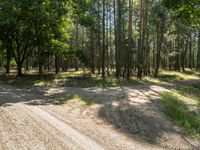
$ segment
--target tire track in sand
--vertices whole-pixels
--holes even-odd
[[[22,106],[29,109],[41,118],[52,125],[55,128],[59,131],[63,133],[66,137],[70,138],[71,140],[82,148],[86,150],[102,150],[105,149],[101,146],[95,141],[91,139],[87,136],[81,133],[73,128],[65,122],[64,122],[50,114],[37,106]]]

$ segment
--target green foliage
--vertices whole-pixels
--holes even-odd
[[[68,1],[62,0],[58,2],[57,0],[24,0],[20,1],[4,0],[0,0],[0,29],[1,39],[3,43],[8,43],[8,42],[12,45],[12,49],[15,59],[17,63],[23,63],[24,59],[33,52],[32,50],[36,47],[42,56],[46,54],[51,53],[51,47],[53,47],[53,51],[58,51],[58,53],[64,49],[66,49],[67,45],[65,41],[69,37],[65,31],[69,28],[64,28],[70,24],[68,19],[67,12],[68,6],[67,8]]]
[[[185,22],[187,24],[193,24],[194,26],[199,28],[200,26],[200,0],[178,0],[180,1],[174,0],[163,0],[164,5],[168,8],[174,10],[177,14],[177,18],[181,18],[183,22]]]
[[[94,0],[75,0],[72,2],[72,6],[73,8],[75,13],[73,15],[74,19],[75,17],[75,22],[77,22],[81,25],[85,26],[86,27],[92,27],[95,23],[97,20],[98,15],[96,10],[95,5],[98,2]]]
[[[85,54],[83,49],[79,49],[71,48],[67,50],[64,54],[66,59],[73,59],[71,60],[75,59],[73,60],[78,59],[79,60],[86,65],[88,64],[88,59],[86,55],[87,54]]]

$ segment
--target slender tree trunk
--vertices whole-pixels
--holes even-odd
[[[27,57],[26,62],[26,71],[29,71],[29,62]]]
[[[17,76],[22,76],[22,65],[19,61],[19,63],[17,63],[17,68],[18,72]]]
[[[11,53],[11,43],[8,43],[7,46],[7,50],[6,48],[7,52],[7,57],[6,70],[6,74],[9,74],[10,72],[10,67]]]
[[[109,49],[109,34],[108,30],[109,24],[109,11],[107,8],[106,19],[106,26],[107,30],[106,35],[106,70],[108,77],[110,75],[110,71],[108,70],[110,69],[109,66],[110,68],[110,63],[109,54],[110,56]]]
[[[117,0],[117,9],[118,9],[117,13],[118,11],[117,16],[118,17],[117,20],[117,42],[116,57],[116,78],[117,76],[118,80],[121,75],[121,54],[122,44],[121,46],[122,42],[122,5],[121,0]]]
[[[112,28],[114,27],[111,26],[112,22],[112,15],[114,15],[110,12],[109,18],[110,22],[110,27],[109,31],[110,35],[110,42],[109,40],[110,48],[110,67],[112,72],[114,69],[114,62],[113,58],[114,54],[113,48],[112,45],[113,47],[112,42]]]
[[[138,59],[138,71],[137,75],[138,79],[141,79],[142,78],[143,68],[143,56],[144,40],[144,0],[140,0],[140,29],[139,40],[138,53],[138,57],[137,55]]]
[[[37,47],[38,55],[38,62],[39,72],[38,73],[40,76],[43,75],[43,60],[41,52],[40,47]]]
[[[180,71],[180,35],[178,35],[177,40],[177,46],[176,51],[175,64],[175,69],[176,71]]]
[[[198,46],[197,59],[197,69],[200,70],[200,31],[199,29],[198,38]]]
[[[91,68],[91,72],[94,73],[95,73],[95,63],[94,58],[95,60],[94,56],[95,58],[94,52],[95,54],[94,49],[94,40],[93,29],[90,29],[90,43],[91,41],[90,45],[91,57],[91,63],[90,64]]]
[[[192,55],[192,32],[190,31],[189,44],[189,63],[188,67],[191,69],[192,69],[192,58],[193,60]]]
[[[103,27],[103,40],[102,55],[102,78],[105,79],[105,0],[103,0],[103,17],[102,21]]]
[[[100,17],[101,19],[100,12],[101,14],[100,9],[100,0],[98,0],[98,7],[97,5],[98,9],[97,7],[98,11],[98,18],[99,16],[98,22],[98,26],[97,24],[98,28],[98,51],[99,55],[98,60],[98,72],[100,75],[101,71],[101,61],[102,57],[101,54],[102,56],[101,51],[102,50],[101,43],[101,21]]]
[[[155,64],[155,50],[156,52],[155,48],[156,50],[156,45],[155,36],[153,36],[153,46],[152,59],[152,67],[154,70],[156,65]]]
[[[17,72],[18,70],[17,76],[22,76],[22,67],[23,61],[21,61],[20,48],[19,44],[19,40],[17,38],[16,43],[16,47],[17,51],[15,54],[13,50],[13,52],[16,64],[17,64]]]
[[[127,68],[127,79],[130,79],[130,75],[131,65],[132,52],[131,54],[132,50],[132,43],[133,45],[132,41],[133,37],[132,39],[132,18],[133,14],[132,7],[132,0],[129,0],[129,25],[128,34],[128,38],[129,42],[128,40],[129,44],[128,53],[128,58],[127,65],[128,63]]]
[[[157,47],[156,60],[156,65],[154,75],[154,77],[157,77],[158,75],[158,73],[160,65],[160,50],[161,52],[160,46],[161,42],[160,41],[160,37],[159,33],[160,35],[159,31],[160,33],[159,29],[159,25],[158,24],[157,31]]]
[[[149,0],[145,0],[144,7],[144,31],[143,36],[144,40],[143,38],[144,45],[143,52],[144,50],[143,55],[144,63],[143,68],[144,76],[147,76],[149,71],[148,72],[149,67],[148,69],[149,63],[149,48],[148,43],[149,45],[148,40],[149,40],[148,29],[148,18],[149,4]]]
[[[181,62],[182,71],[185,72],[185,60],[188,49],[188,39],[187,37],[186,44],[186,45],[182,53]]]
[[[158,41],[157,49],[156,62],[156,66],[154,76],[155,78],[158,77],[158,73],[160,65],[161,57],[161,53],[163,46],[164,34],[164,30],[163,32],[164,28],[164,21],[162,17],[160,18],[160,22],[158,26],[157,35],[157,43]]]
[[[50,72],[50,56],[48,56],[48,60],[47,64],[48,72]]]
[[[114,55],[115,59],[115,64],[116,74],[116,78],[118,76],[117,73],[117,66],[118,64],[117,63],[118,59],[117,61],[118,57],[117,59],[118,47],[118,39],[117,41],[118,37],[117,30],[117,26],[116,11],[116,0],[113,0],[113,5],[114,11],[113,9],[114,17],[114,38],[115,52],[115,57]]]
[[[55,55],[55,73],[58,74],[59,72],[59,64],[58,59],[59,61],[58,57],[59,57],[56,53]]]

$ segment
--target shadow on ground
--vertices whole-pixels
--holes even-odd
[[[88,107],[92,106],[94,104],[100,105],[100,107],[96,114],[99,119],[103,120],[111,125],[126,135],[136,139],[140,141],[160,146],[161,139],[168,140],[165,136],[166,133],[171,134],[180,134],[180,131],[177,131],[173,123],[170,122],[166,116],[162,113],[163,109],[162,104],[158,100],[158,95],[154,92],[151,89],[148,85],[142,85],[135,87],[123,87],[101,88],[40,88],[22,89],[16,88],[6,85],[0,87],[0,107],[9,107],[15,103],[22,102],[28,105],[61,105],[66,103],[70,100],[78,97],[80,101],[85,102]],[[94,112],[90,112],[92,116]]]
[[[51,73],[40,76],[35,74],[29,74],[18,77],[15,75],[0,75],[0,81],[7,84],[21,86],[56,86],[75,87],[111,87],[115,86],[139,84],[141,83],[139,80],[135,79],[128,80],[124,79],[120,79],[118,80],[112,77],[109,77],[104,80],[97,74],[92,74],[88,72],[85,73],[81,72],[82,73],[70,71],[69,72],[63,73],[56,75]]]

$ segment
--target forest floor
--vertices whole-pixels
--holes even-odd
[[[21,149],[43,150],[48,149],[58,150],[69,149],[106,149],[111,150],[116,149],[131,150],[129,149],[146,150],[166,149],[197,150],[200,148],[200,139],[187,135],[185,130],[179,127],[166,115],[164,106],[160,99],[160,93],[169,91],[175,87],[180,86],[188,86],[195,83],[200,82],[200,79],[188,79],[190,80],[170,83],[162,83],[159,85],[148,84],[144,85],[108,87],[89,87],[85,88],[67,87],[35,87],[29,86],[23,87],[13,86],[2,83],[0,85],[0,149],[16,150]]]
[[[159,85],[165,83],[170,83],[192,79],[199,79],[200,77],[200,72],[194,71],[195,70],[186,69],[185,73],[181,72],[171,71],[166,70],[162,70],[159,75],[158,78],[154,78],[151,76],[146,77],[141,80],[138,80],[135,76],[128,80],[122,78],[118,79],[112,76],[108,77],[104,80],[103,80],[99,74],[91,74],[89,70],[84,70],[86,71],[81,70],[77,71],[73,70],[69,70],[68,72],[62,72],[56,75],[52,72],[47,73],[42,76],[38,76],[36,70],[31,70],[33,71],[26,72],[26,74],[20,77],[16,77],[16,71],[12,70],[10,75],[1,75],[3,73],[0,73],[0,82],[1,81],[7,84],[19,86],[25,87],[23,86],[50,87],[83,87],[81,88],[90,87],[107,87],[126,86],[130,86],[142,84],[154,84]]]

